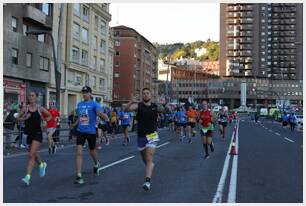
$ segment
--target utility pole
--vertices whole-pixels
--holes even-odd
[[[62,37],[62,17],[64,8],[64,4],[62,2],[60,5],[60,12],[58,26],[59,24],[58,32],[58,36],[57,41],[58,39],[57,46],[57,60],[56,62],[54,58],[54,63],[56,64],[55,71],[56,90],[56,106],[59,111],[60,109],[60,99],[61,81],[61,55]]]

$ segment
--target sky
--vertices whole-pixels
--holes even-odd
[[[215,41],[219,41],[219,3],[143,3],[110,3],[110,12],[112,16],[112,21],[110,22],[110,26],[124,25],[132,28],[152,42],[157,42],[161,44],[170,43],[175,43],[179,42],[183,43],[192,42],[199,40],[205,41],[209,38]]]

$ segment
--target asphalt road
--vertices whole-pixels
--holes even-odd
[[[217,131],[214,134],[215,151],[208,159],[204,160],[204,152],[198,133],[192,144],[188,144],[187,141],[179,142],[177,134],[166,129],[160,131],[161,140],[154,159],[155,165],[151,190],[147,192],[142,189],[144,178],[145,170],[136,146],[136,136],[132,137],[131,143],[125,147],[121,146],[122,139],[114,139],[109,146],[104,146],[98,153],[103,168],[101,176],[95,177],[92,172],[92,162],[87,152],[84,152],[84,162],[83,169],[85,180],[85,185],[74,185],[75,171],[75,146],[69,146],[59,150],[57,154],[53,156],[45,152],[41,153],[43,158],[48,164],[45,178],[39,178],[36,167],[33,172],[31,186],[27,187],[21,184],[20,179],[24,176],[27,159],[27,155],[11,156],[4,159],[3,201],[7,203],[24,202],[47,202],[59,203],[63,202],[126,203],[211,203],[217,195],[220,202],[227,202],[230,197],[234,197],[236,202],[302,202],[302,132],[295,132],[293,137],[286,133],[286,137],[294,140],[294,143],[284,139],[281,126],[265,123],[266,127],[282,135],[278,136],[266,130],[259,124],[251,123],[243,119],[239,124],[237,136],[238,140],[237,171],[233,165],[233,157],[228,155],[234,124],[229,127],[226,140],[221,139]],[[227,169],[225,162],[229,159]]]

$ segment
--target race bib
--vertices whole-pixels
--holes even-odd
[[[126,113],[123,118],[126,119],[130,118],[129,117],[128,113],[127,115]]]
[[[146,135],[146,137],[149,143],[153,143],[154,142],[159,141],[159,137],[157,133],[158,132],[156,132]]]
[[[89,125],[89,117],[86,115],[82,116],[80,118],[80,125]]]

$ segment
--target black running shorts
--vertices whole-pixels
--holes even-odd
[[[96,134],[89,134],[85,133],[77,132],[77,139],[76,143],[77,145],[81,145],[84,146],[86,139],[88,143],[88,145],[90,150],[94,150],[96,146]]]

